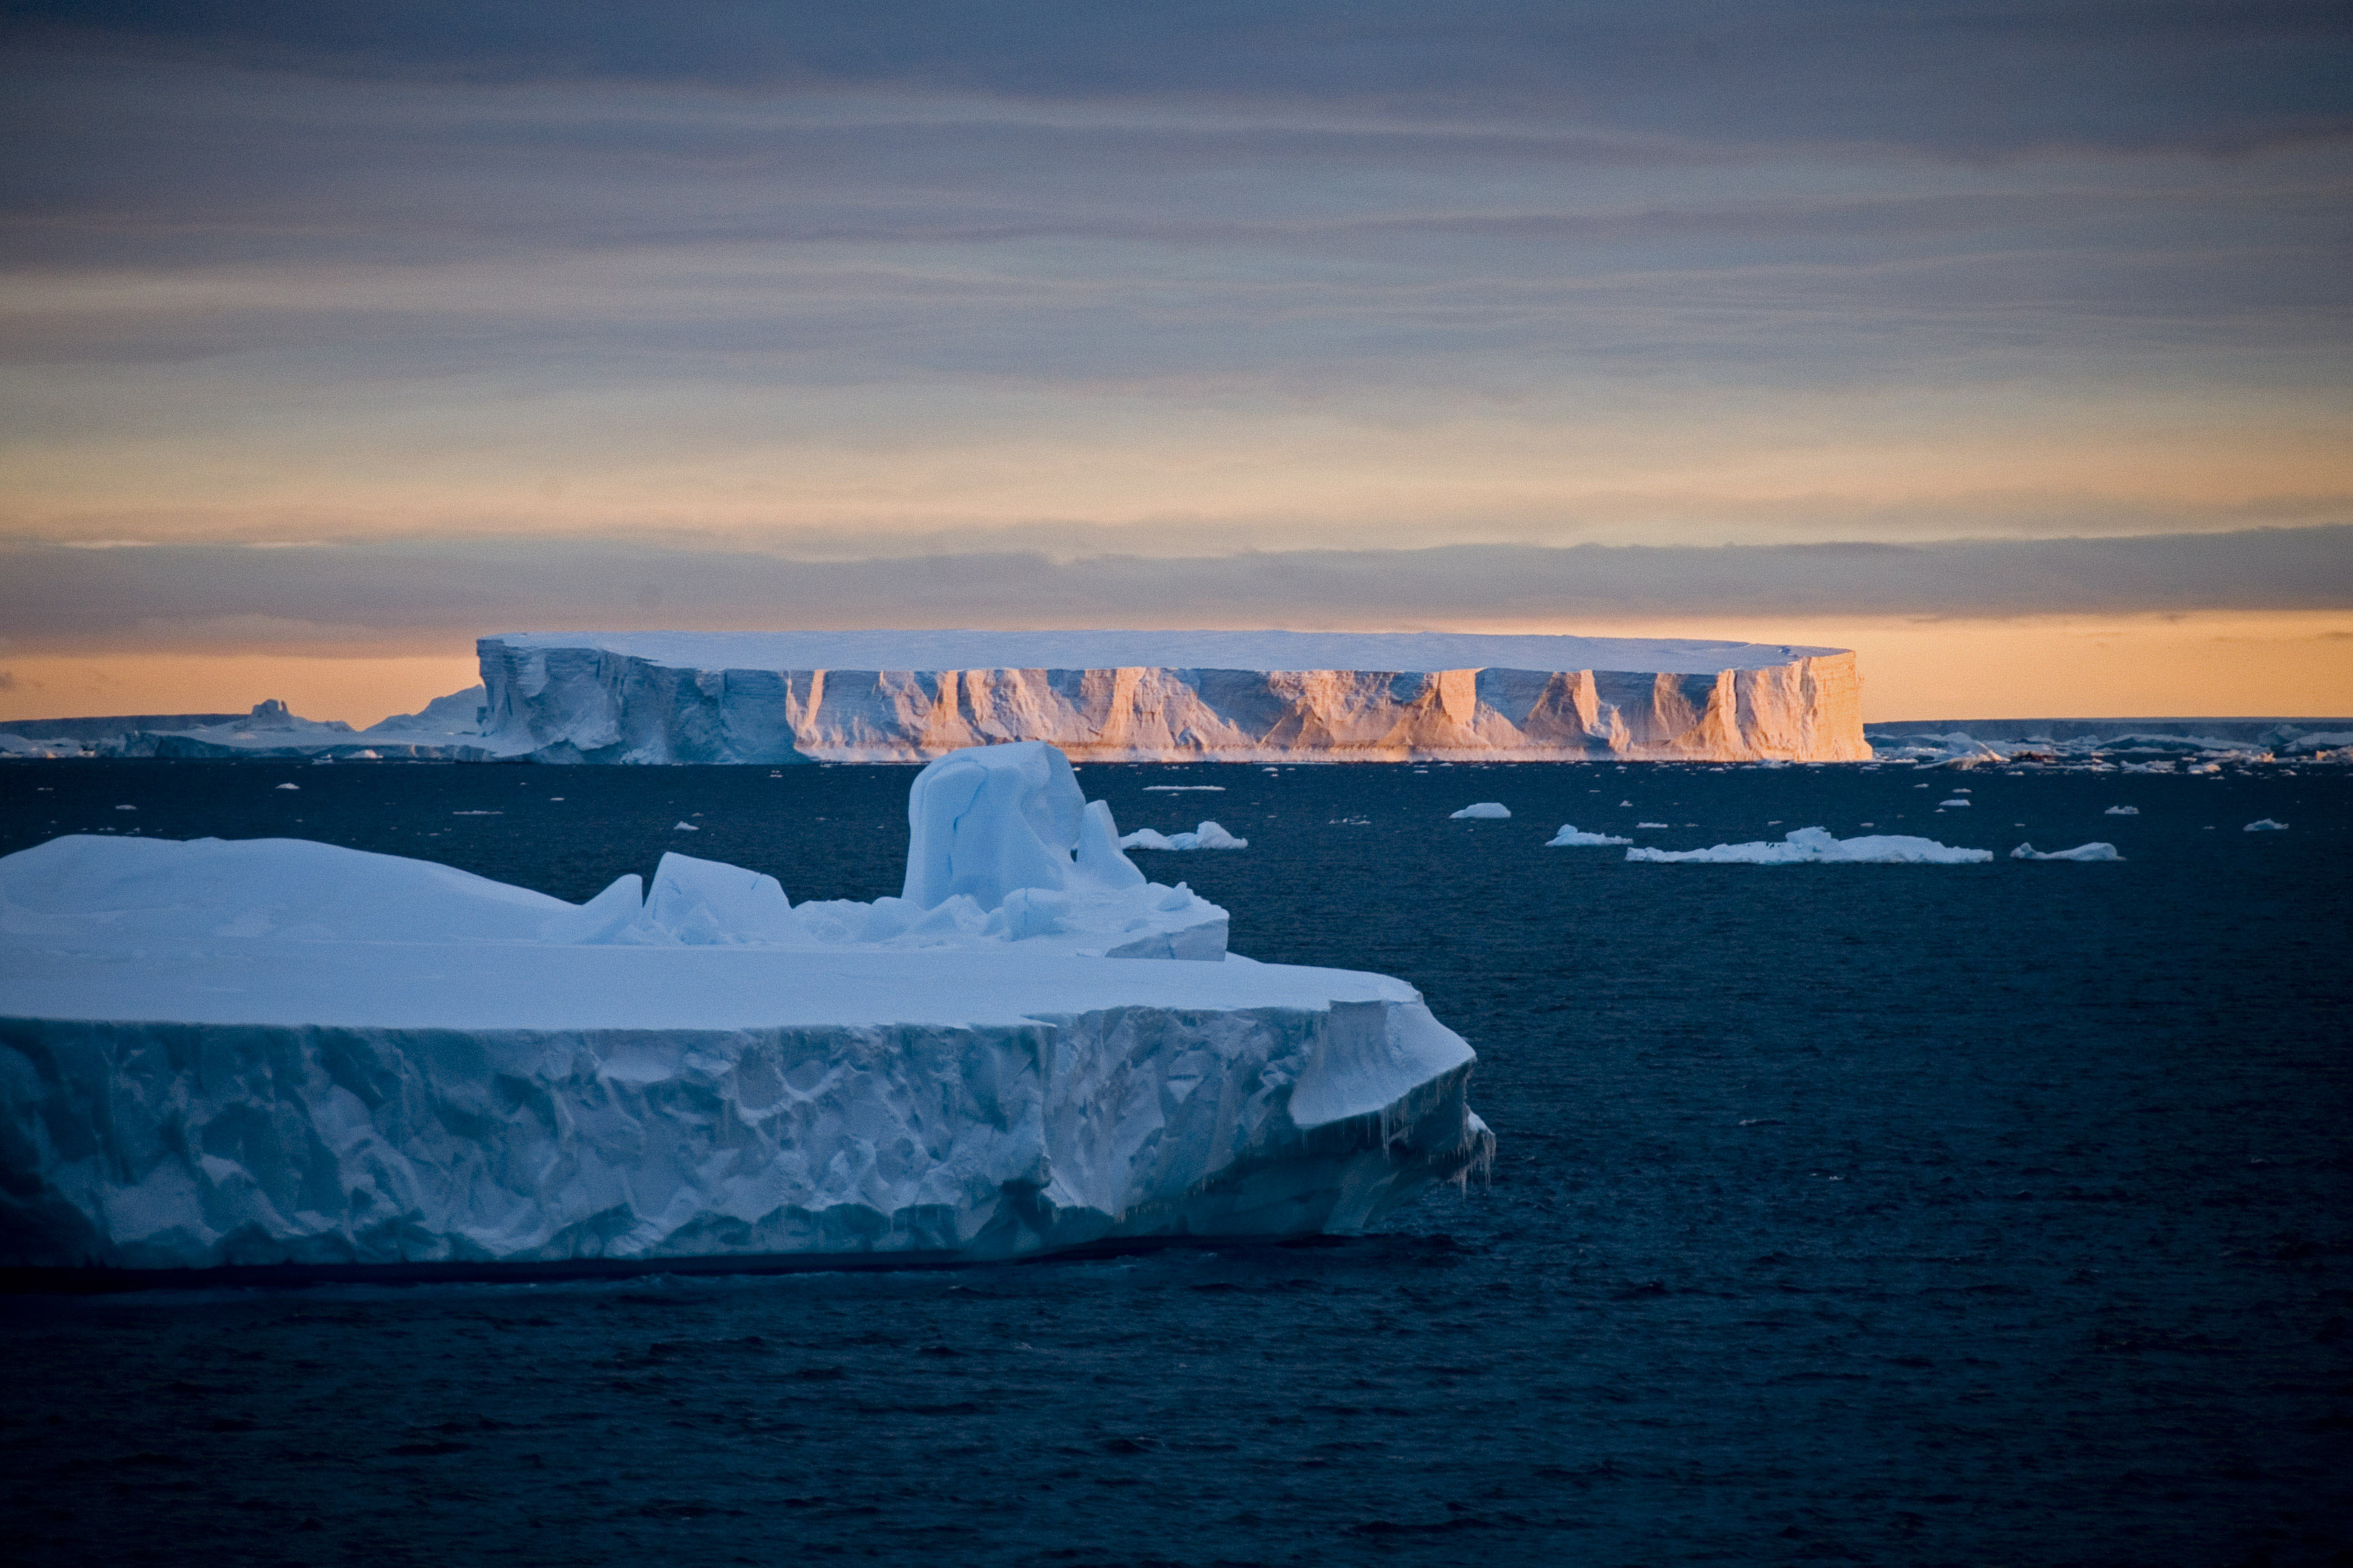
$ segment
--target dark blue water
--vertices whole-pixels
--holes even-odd
[[[849,1558],[955,1563],[1799,1563],[2275,1565],[2353,1563],[2353,782],[2343,770],[2188,778],[1534,766],[1478,768],[1085,768],[1124,826],[1174,829],[1211,816],[1253,841],[1246,853],[1145,858],[1232,910],[1238,951],[1405,975],[1482,1055],[1473,1099],[1501,1139],[1494,1185],[1428,1198],[1378,1237],[937,1272],[0,1299],[0,1541],[23,1563],[734,1563]],[[302,836],[427,857],[578,899],[673,847],[773,871],[797,899],[897,890],[907,770],[338,766],[157,763],[0,768],[0,851],[69,829]],[[1666,820],[1674,847],[1863,823],[1994,848],[2115,841],[2126,864],[1824,868],[1629,866],[1609,851],[1537,848],[1563,819],[1590,829]],[[1513,806],[1510,823],[1450,823],[1447,811],[1485,798]],[[1152,783],[1219,783],[1224,794],[1145,794]],[[1934,813],[1957,783],[1974,791],[1967,813]]]

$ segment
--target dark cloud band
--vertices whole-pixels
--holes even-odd
[[[1419,551],[1308,551],[1176,560],[1107,555],[1062,563],[1023,552],[823,562],[590,541],[473,540],[389,542],[292,550],[172,545],[94,551],[25,544],[0,552],[0,616],[7,654],[378,646],[517,629],[1005,625],[1396,627],[1589,618],[1750,616],[1982,617],[2040,615],[2353,609],[2353,525],[2126,538],[1700,548],[1466,545]]]

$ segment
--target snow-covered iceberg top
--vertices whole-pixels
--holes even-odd
[[[423,862],[286,839],[235,843],[69,837],[0,859],[0,1263],[149,1268],[244,1264],[396,1265],[797,1254],[997,1258],[1127,1235],[1274,1235],[1359,1227],[1486,1160],[1493,1139],[1463,1098],[1474,1056],[1404,982],[1347,972],[1266,965],[1223,952],[1225,914],[1183,889],[1155,887],[1121,856],[1108,809],[1083,802],[1065,759],[1034,744],[943,758],[910,790],[911,854],[899,899],[793,904],[773,877],[671,854],[643,895],[633,875],[581,905]]]
[[[1962,864],[1989,862],[1994,857],[1990,850],[1951,847],[1921,837],[1878,834],[1841,840],[1817,826],[1790,832],[1782,842],[1764,841],[1720,845],[1685,851],[1672,851],[1646,847],[1628,849],[1626,859],[1643,862],[1776,865],[1802,864]]]
[[[920,772],[910,792],[911,850],[902,895],[869,901],[813,900],[795,905],[772,876],[676,853],[663,855],[649,889],[632,872],[582,906],[429,862],[293,839],[178,841],[106,836],[66,836],[8,858],[0,885],[0,933],[191,940],[264,936],[328,942],[479,942],[580,944],[930,948],[1019,943],[1075,955],[1216,960],[1225,952],[1229,914],[1185,888],[1151,883],[1121,852],[1108,805],[1085,801],[1067,760],[1050,747],[1032,742],[953,753]]]

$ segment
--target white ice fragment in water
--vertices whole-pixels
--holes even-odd
[[[1938,808],[1964,808],[1971,806],[1972,803],[1968,800],[1957,797],[1940,801]]]
[[[1249,840],[1232,835],[1213,820],[1205,820],[1193,831],[1165,835],[1150,829],[1140,829],[1119,839],[1117,847],[1168,851],[1246,849]]]
[[[1224,793],[1226,786],[1208,784],[1158,784],[1144,786],[1143,793],[1174,793],[1204,792]]]
[[[117,805],[114,809],[121,812],[135,812],[138,808],[132,805]]]
[[[2270,831],[2285,831],[2289,825],[2284,822],[2264,818],[2247,824],[2242,831],[2249,832]]]
[[[1662,830],[1671,826],[1669,823],[1643,821],[1636,824],[1637,831],[1653,829]]]
[[[700,831],[700,827],[696,825],[686,821],[681,821],[674,825],[673,831],[688,831],[691,832]]]
[[[1509,809],[1499,802],[1484,802],[1470,805],[1450,815],[1451,820],[1480,819],[1508,819],[1511,815]]]
[[[2021,844],[2010,852],[2010,858],[2025,860],[2061,860],[2081,862],[2121,861],[2125,859],[2112,844],[2094,841],[2067,850],[2045,853],[2035,851],[2030,842]]]
[[[1630,800],[1621,800],[1619,804],[1620,808],[1632,808],[1633,803]]]
[[[1776,865],[1808,863],[1849,863],[1966,864],[1991,861],[1990,850],[1949,847],[1927,838],[1907,836],[1871,836],[1841,840],[1818,826],[1797,829],[1781,841],[1720,845],[1683,852],[1640,847],[1627,850],[1628,861]]]
[[[2106,808],[2105,815],[2116,816],[2137,816],[2140,814],[2137,806],[2128,805],[2114,805]]]
[[[301,787],[290,782],[277,784],[275,788],[280,791],[297,791]]]
[[[1579,831],[1571,824],[1564,823],[1553,838],[1547,841],[1545,847],[1610,847],[1624,846],[1633,842],[1628,838]]]

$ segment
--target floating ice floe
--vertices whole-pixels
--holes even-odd
[[[1131,848],[1163,851],[1228,850],[1247,848],[1249,840],[1232,835],[1213,820],[1204,820],[1195,830],[1167,835],[1144,828],[1117,839],[1117,847],[1123,850]]]
[[[1629,848],[1627,860],[1646,862],[1778,865],[1809,863],[1850,863],[1959,864],[1987,862],[1994,858],[1990,850],[1949,847],[1924,837],[1896,835],[1868,836],[1841,840],[1819,826],[1793,830],[1782,842],[1760,841],[1681,851],[1645,847]]]
[[[1225,914],[1182,889],[1154,886],[1119,853],[1108,807],[1084,802],[1061,754],[1034,743],[953,752],[919,774],[910,796],[911,848],[902,899],[792,904],[775,879],[747,868],[666,855],[645,898],[630,875],[583,906],[425,862],[292,840],[167,842],[69,836],[0,859],[0,1248],[13,1265],[131,1268],[465,1264],[867,1253],[911,1259],[1006,1258],[1129,1235],[1270,1236],[1359,1228],[1487,1158],[1493,1137],[1463,1099],[1474,1056],[1400,980],[1256,963],[1223,952]]]
[[[1486,802],[1472,804],[1449,815],[1451,820],[1476,820],[1506,819],[1512,816],[1509,809],[1500,803]]]
[[[1143,793],[1225,793],[1226,786],[1208,784],[1157,784],[1144,786]]]
[[[2137,816],[2140,813],[2137,806],[2129,805],[2113,805],[2105,809],[2105,815],[2116,816]]]
[[[2022,860],[2094,862],[2121,861],[2125,859],[2112,844],[2094,841],[2066,850],[2044,853],[2036,851],[2030,843],[2022,843],[2011,851],[2010,858]]]
[[[1624,837],[1579,831],[1571,824],[1562,824],[1556,836],[1546,843],[1546,847],[1614,847],[1629,845],[1633,841]]]
[[[1644,821],[1636,823],[1636,830],[1662,830],[1669,828],[1671,825],[1667,823]]]
[[[674,825],[673,831],[700,832],[699,825],[685,821],[680,821]],[[469,813],[461,813],[457,815],[477,815]]]
[[[2247,832],[2274,831],[2284,831],[2289,827],[2289,824],[2267,818],[2248,823],[2242,831]]]
[[[89,754],[89,748],[79,742],[69,738],[40,739],[24,737],[6,731],[0,731],[0,759],[25,761],[54,760],[63,758],[79,758]]]
[[[1957,808],[1967,808],[1971,806],[1972,802],[1966,798],[1957,796],[1938,802],[1938,809]]]

